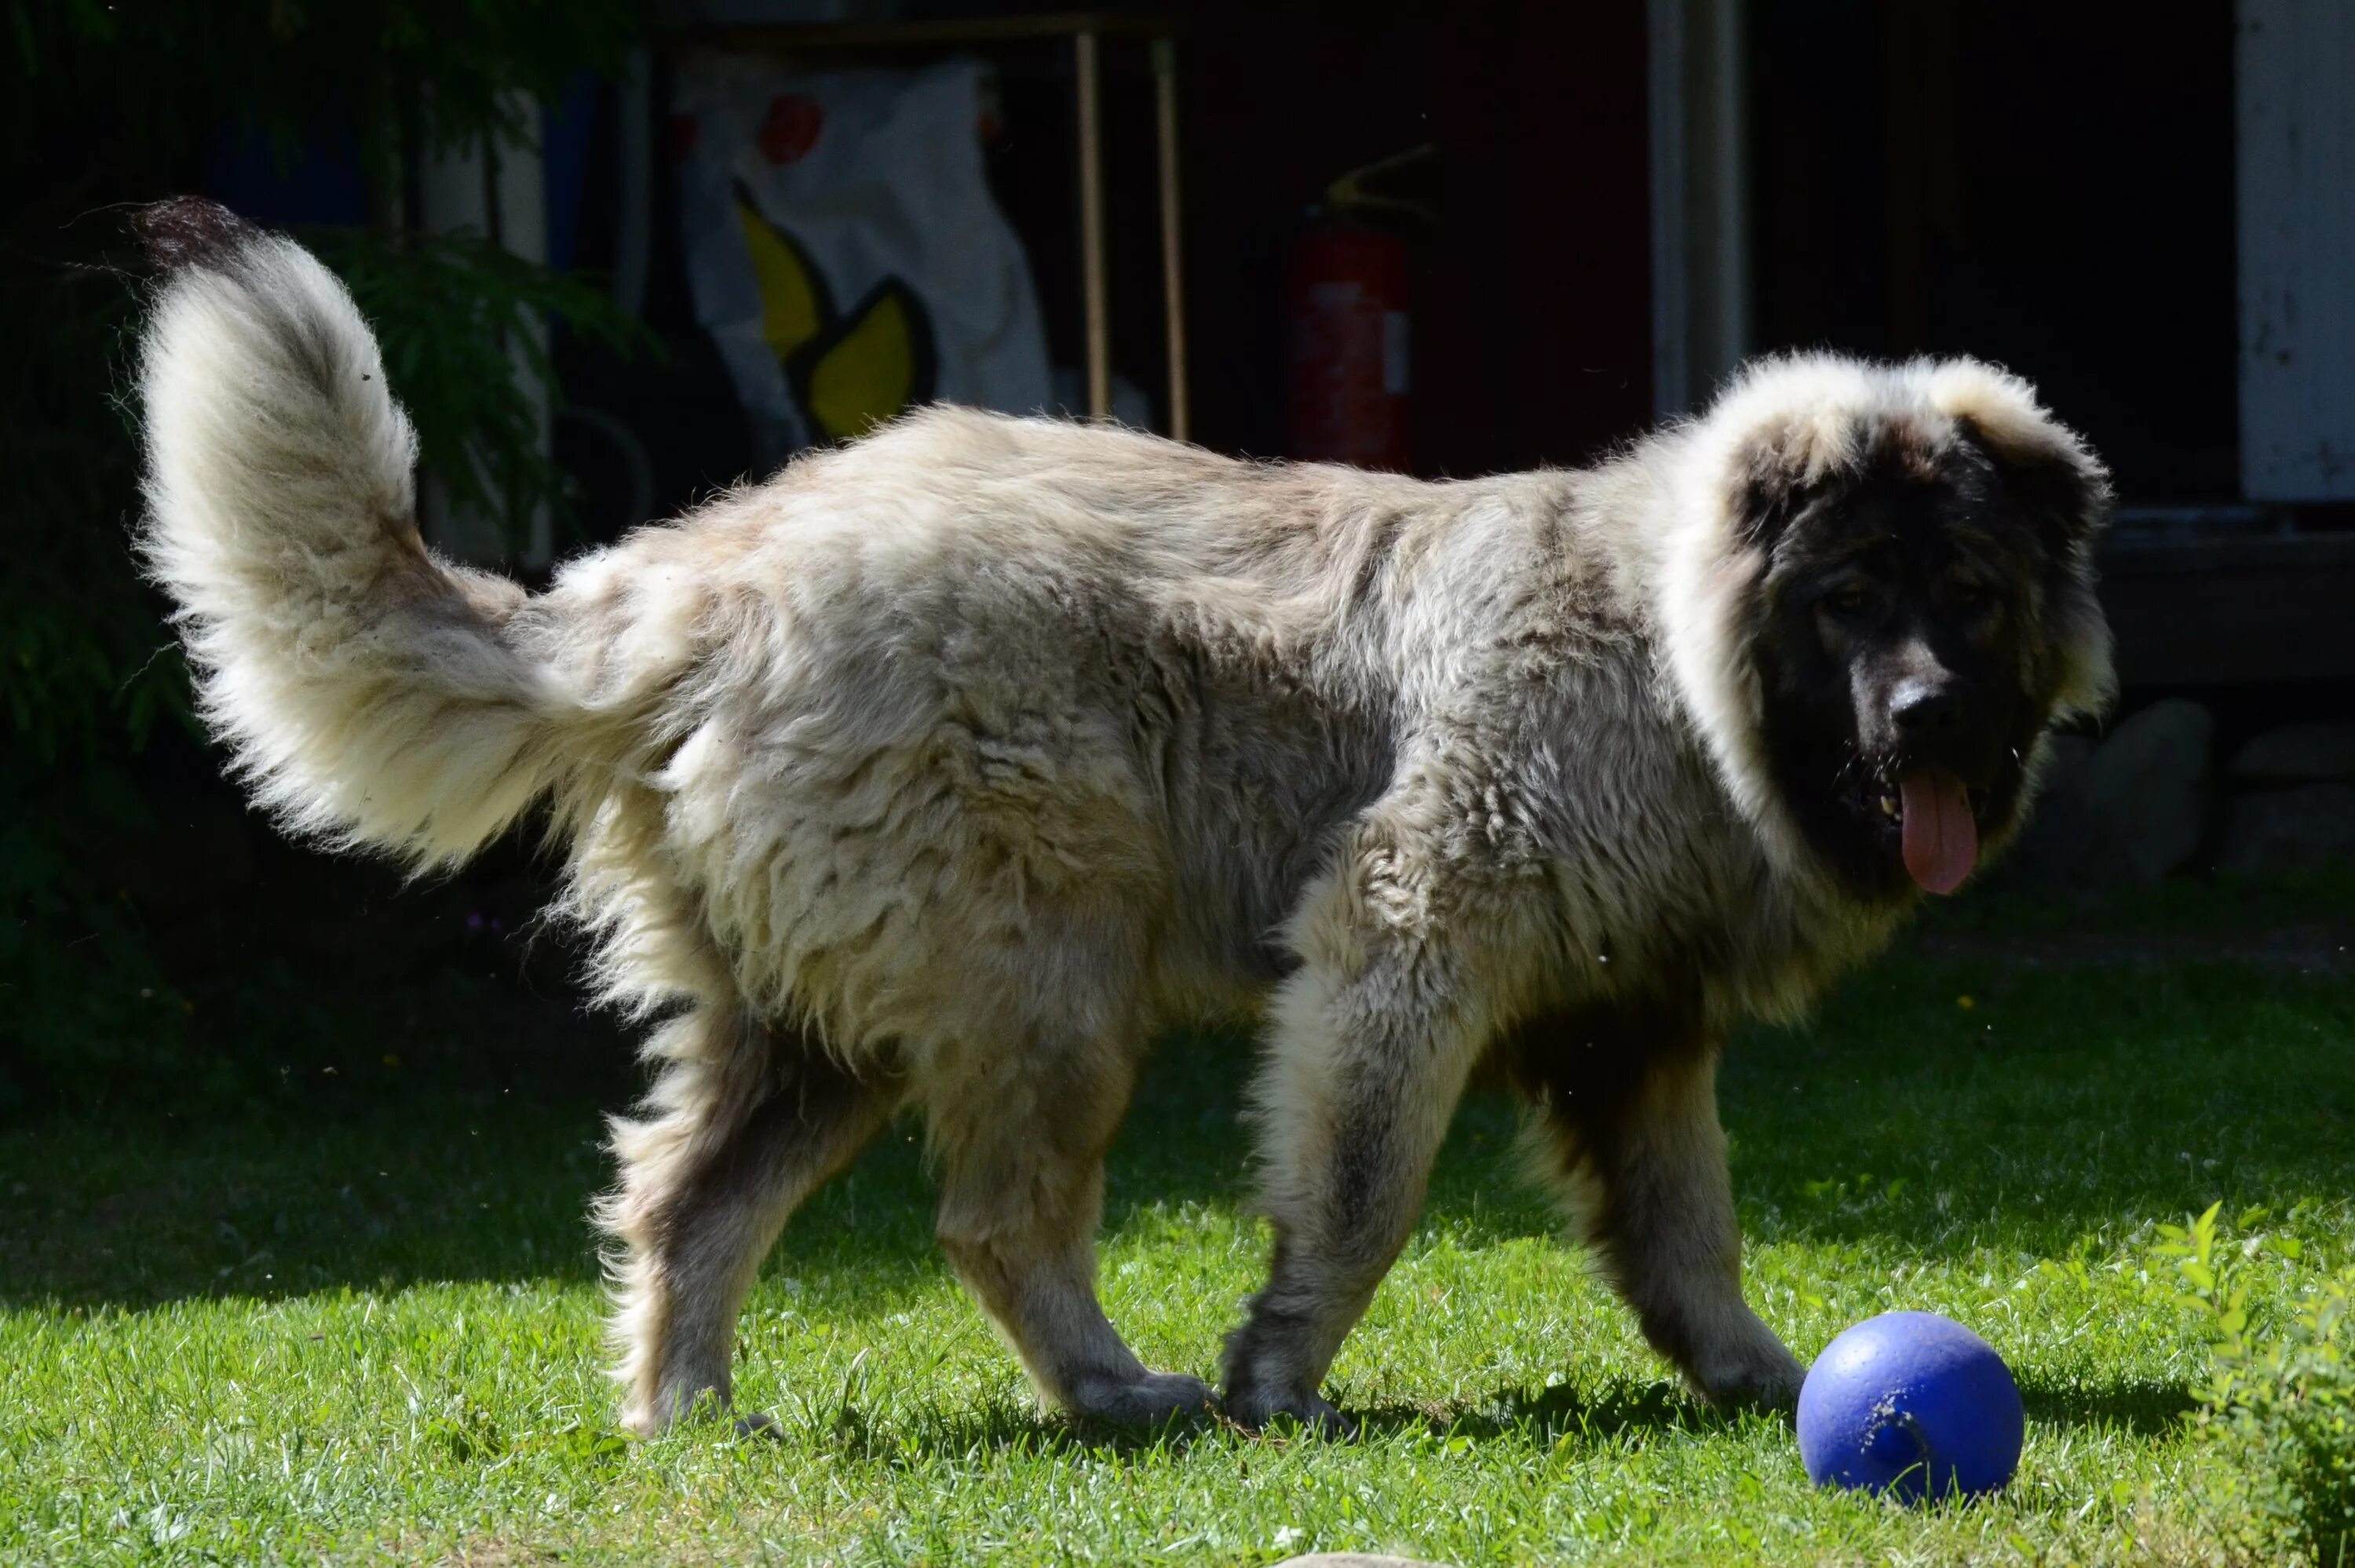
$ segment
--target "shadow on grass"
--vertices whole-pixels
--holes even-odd
[[[2051,1383],[2030,1376],[2020,1380],[2021,1398],[2030,1422],[2050,1425],[2120,1429],[2138,1436],[2153,1436],[2178,1426],[2197,1406],[2190,1388],[2180,1383],[2140,1380],[2094,1386]]]
[[[1415,1405],[1386,1405],[1351,1411],[1368,1436],[1423,1432],[1485,1442],[1525,1432],[1547,1446],[1568,1436],[1584,1446],[1602,1446],[1672,1432],[1698,1435],[1729,1433],[1764,1424],[1788,1435],[1796,1432],[1794,1410],[1774,1405],[1721,1411],[1703,1404],[1669,1379],[1651,1380],[1613,1379],[1592,1390],[1566,1384],[1534,1391],[1508,1386],[1481,1400],[1437,1410]],[[2031,1378],[2021,1382],[2022,1402],[2031,1423],[2074,1427],[2120,1427],[2140,1436],[2169,1429],[2194,1406],[2184,1385],[2139,1380],[2096,1385],[2052,1383]]]
[[[1162,1456],[1181,1457],[1198,1446],[1239,1444],[1286,1450],[1319,1446],[1509,1443],[1548,1450],[1566,1442],[1578,1451],[1602,1453],[1675,1435],[1718,1437],[1765,1426],[1785,1441],[1795,1438],[1795,1414],[1785,1408],[1721,1412],[1700,1403],[1669,1381],[1619,1378],[1590,1390],[1566,1385],[1534,1391],[1513,1387],[1446,1407],[1397,1403],[1346,1409],[1357,1428],[1348,1435],[1327,1435],[1284,1422],[1250,1433],[1215,1414],[1178,1418],[1157,1427],[1124,1426],[1042,1414],[1020,1404],[996,1403],[984,1407],[872,1414],[853,1402],[780,1416],[780,1435],[883,1465],[924,1465],[986,1453],[1123,1466]],[[2031,1424],[2075,1428],[2119,1428],[2143,1437],[2170,1429],[2194,1406],[2181,1385],[2138,1382],[2095,1386],[2043,1384],[2031,1380],[2021,1390]],[[756,1433],[740,1440],[757,1446],[769,1438]]]
[[[1669,1380],[1614,1378],[1593,1390],[1565,1384],[1533,1391],[1518,1387],[1502,1388],[1481,1399],[1435,1408],[1414,1404],[1388,1404],[1350,1410],[1367,1437],[1399,1436],[1418,1433],[1482,1443],[1522,1434],[1540,1446],[1550,1446],[1568,1436],[1584,1446],[1608,1446],[1668,1432],[1724,1433],[1762,1421],[1790,1427],[1788,1413],[1773,1409],[1725,1412],[1707,1406]]]
[[[2355,980],[2233,969],[2065,972],[1899,957],[1852,980],[1808,1031],[1762,1032],[1737,1043],[1721,1080],[1737,1181],[1753,1239],[1889,1245],[1930,1261],[1995,1247],[2059,1257],[2086,1235],[2230,1200],[2284,1207],[2308,1194],[2338,1196],[2355,1113]],[[550,1064],[492,1086],[416,1061],[222,1116],[150,1110],[108,1118],[61,1118],[0,1133],[0,1306],[144,1307],[182,1298],[276,1297],[440,1281],[597,1280],[587,1202],[611,1180],[602,1118],[630,1097],[628,1083]],[[1237,1118],[1251,1054],[1244,1041],[1174,1040],[1158,1052],[1111,1164],[1106,1220],[1117,1229],[1157,1203],[1240,1204],[1246,1189],[1245,1136]],[[933,1266],[932,1188],[911,1128],[901,1126],[806,1206],[788,1229],[780,1267],[903,1275]],[[1552,1233],[1556,1217],[1519,1179],[1510,1151],[1518,1112],[1506,1100],[1476,1096],[1464,1109],[1433,1179],[1426,1222],[1468,1246]]]
[[[1949,1258],[1988,1247],[2061,1255],[2081,1238],[2154,1218],[2177,1219],[2219,1198],[2285,1211],[2309,1196],[2335,1204],[2344,1192],[2342,1150],[2355,1124],[2355,975],[2303,975],[2248,967],[2179,965],[2158,972],[2110,967],[2067,970],[1899,957],[1851,980],[1806,1031],[1755,1032],[1729,1057],[1720,1087],[1735,1147],[1735,1179],[1753,1237],[1832,1245],[1895,1242],[1922,1258]]]
[[[314,1118],[279,1110],[208,1120],[174,1117],[110,1126],[78,1118],[0,1135],[0,1307],[146,1308],[182,1299],[282,1299],[346,1288],[388,1292],[440,1283],[543,1283],[598,1289],[602,1281],[589,1204],[613,1180],[602,1120],[620,1102],[552,1094],[524,1100],[408,1092],[356,1114]],[[892,1134],[802,1210],[781,1249],[780,1266],[898,1282],[932,1265],[930,1184],[914,1147]],[[878,1293],[877,1310],[889,1310],[890,1293]]]
[[[414,1054],[396,1066],[347,1068],[331,1080],[293,1083],[268,1103],[60,1116],[0,1134],[0,1307],[144,1308],[182,1298],[283,1298],[344,1287],[386,1290],[440,1281],[597,1283],[601,1277],[588,1207],[613,1177],[603,1142],[605,1117],[627,1107],[637,1086],[625,1075],[570,1071],[559,1061],[500,1086]],[[1157,1054],[1111,1167],[1106,1223],[1116,1228],[1157,1205],[1239,1202],[1246,1177],[1239,1111],[1250,1046],[1239,1039],[1170,1041]],[[903,1119],[794,1214],[772,1268],[899,1278],[943,1266],[931,1233],[937,1194],[915,1125]]]

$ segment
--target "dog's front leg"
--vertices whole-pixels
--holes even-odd
[[[1431,1165],[1485,1037],[1486,1010],[1476,1004],[1456,954],[1420,930],[1398,928],[1348,898],[1337,878],[1316,895],[1294,934],[1306,961],[1278,995],[1267,1063],[1257,1093],[1263,1171],[1263,1204],[1275,1233],[1270,1279],[1249,1304],[1247,1320],[1228,1340],[1223,1398],[1230,1415],[1249,1427],[1283,1414],[1327,1427],[1348,1425],[1317,1392],[1331,1361],[1403,1245],[1422,1208]]]
[[[1607,1059],[1632,1044],[1588,1014],[1566,1035],[1558,1031],[1535,1082],[1557,1152],[1560,1189],[1582,1234],[1636,1314],[1648,1341],[1678,1367],[1695,1391],[1718,1405],[1789,1404],[1796,1396],[1805,1371],[1742,1298],[1740,1234],[1715,1096],[1716,1042],[1673,1033],[1645,1042],[1649,1058],[1633,1065]],[[1579,1062],[1594,1056],[1598,1034],[1604,1063]]]

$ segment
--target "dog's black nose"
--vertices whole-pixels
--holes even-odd
[[[1901,683],[1891,697],[1891,715],[1901,733],[1910,737],[1922,737],[1952,728],[1959,710],[1949,687],[1923,680],[1909,680]]]

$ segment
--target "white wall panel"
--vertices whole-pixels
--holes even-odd
[[[2290,502],[2355,499],[2355,0],[2238,0],[2236,58],[2242,466],[2244,493],[2252,499]]]

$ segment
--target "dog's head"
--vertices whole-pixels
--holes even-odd
[[[1672,658],[1722,770],[1780,851],[1827,871],[1847,893],[1879,902],[1919,889],[1949,893],[2017,830],[2054,721],[2100,708],[2111,688],[2108,633],[2092,590],[2091,546],[2110,508],[2108,476],[2081,440],[2045,414],[2023,382],[1970,360],[1880,367],[1825,357],[1773,361],[1746,375],[1688,435],[1709,479],[1683,498],[1689,514],[1665,577]]]

